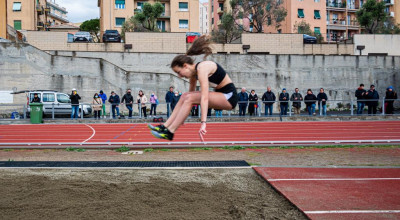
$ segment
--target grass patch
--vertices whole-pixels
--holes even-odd
[[[152,148],[147,148],[143,150],[145,153],[149,153],[154,151],[154,149]]]
[[[225,146],[220,149],[229,150],[243,150],[247,148],[242,146],[238,145],[236,146]]]
[[[165,152],[170,151],[171,151],[171,149],[160,149],[160,151],[167,151]]]
[[[71,152],[85,152],[86,150],[87,149],[79,148],[70,147],[66,148],[66,151]]]
[[[3,149],[3,151],[7,152],[12,151],[14,151],[14,149]]]
[[[266,148],[271,149],[330,149],[337,148],[342,149],[361,148],[400,148],[400,145],[318,145],[312,146],[313,145],[309,146],[271,146]]]
[[[204,148],[193,148],[190,150],[197,151],[205,151],[212,150],[212,148],[202,147]]]
[[[8,162],[10,162],[14,161],[14,159],[8,159]]]
[[[126,152],[130,150],[131,149],[125,146],[122,146],[114,151],[119,152]]]

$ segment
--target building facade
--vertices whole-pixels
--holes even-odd
[[[53,24],[65,24],[69,22],[66,17],[67,12],[66,9],[59,6],[56,3],[44,0],[24,1],[6,0],[7,8],[7,24],[17,30],[47,30]]]
[[[158,28],[163,32],[199,32],[200,28],[199,21],[199,0],[161,0],[160,2],[164,7],[164,11],[161,17],[157,21]],[[136,13],[141,11],[145,2],[153,4],[157,1],[152,0],[148,1],[120,0],[98,0],[98,6],[100,10],[100,27],[101,35],[107,30],[118,30],[121,34],[123,23]]]
[[[231,11],[230,6],[228,9],[229,4],[229,0],[209,0],[208,4],[209,6],[208,12],[209,18],[209,31],[211,32],[215,30],[218,30],[218,25],[221,24],[221,21],[220,21],[224,12],[229,12]]]
[[[200,3],[199,5],[200,13],[199,11],[200,18],[199,22],[200,26],[200,33],[204,34],[208,34],[209,30],[208,8],[208,4],[207,2],[205,3]]]
[[[0,1],[0,38],[2,38],[6,39],[7,37],[7,10],[6,1]]]

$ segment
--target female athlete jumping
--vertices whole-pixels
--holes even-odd
[[[238,99],[236,89],[230,78],[219,64],[212,61],[205,61],[195,64],[194,59],[189,56],[205,54],[204,59],[213,52],[210,46],[210,39],[204,35],[196,39],[185,55],[179,55],[174,58],[171,64],[171,68],[181,77],[189,78],[190,82],[189,92],[184,93],[181,97],[169,119],[163,125],[153,126],[149,123],[148,127],[152,130],[151,133],[156,137],[162,139],[173,140],[174,133],[184,122],[191,110],[193,105],[201,105],[201,126],[199,132],[201,140],[204,141],[203,136],[207,133],[206,128],[207,110],[210,108],[226,110],[232,110],[237,105]],[[200,87],[200,91],[195,91],[197,80],[199,81]],[[215,91],[209,91],[209,87],[213,87]]]

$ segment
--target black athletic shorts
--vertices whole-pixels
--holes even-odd
[[[232,106],[232,108],[233,110],[236,106],[238,102],[238,97],[236,89],[233,83],[230,83],[219,89],[216,89],[215,92],[220,92],[224,94],[228,101]]]

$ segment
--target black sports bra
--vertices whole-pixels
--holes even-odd
[[[217,69],[212,75],[208,77],[209,82],[215,84],[215,85],[219,85],[223,80],[225,78],[226,74],[225,70],[217,63],[216,62],[217,68]],[[201,63],[199,62],[198,62],[195,67],[195,68],[197,72],[197,66]]]

